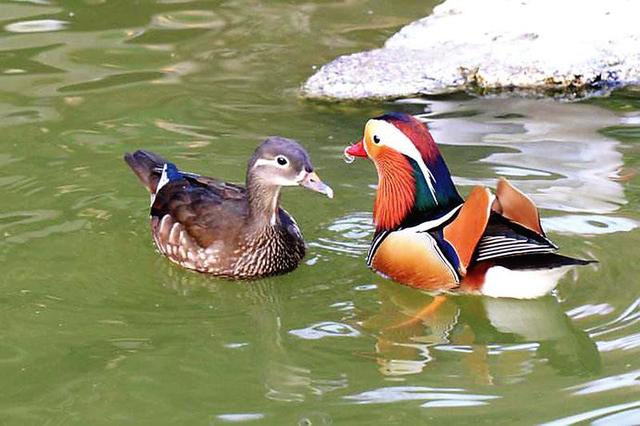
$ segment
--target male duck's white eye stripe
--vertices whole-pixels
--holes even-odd
[[[437,206],[438,202],[433,185],[436,181],[433,175],[424,162],[420,153],[408,137],[401,131],[392,124],[385,121],[372,119],[371,121],[375,126],[375,135],[377,135],[382,143],[407,156],[416,161],[424,177],[434,200]]]

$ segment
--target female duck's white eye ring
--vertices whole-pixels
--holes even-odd
[[[378,135],[374,135],[373,137],[373,141],[375,144],[379,144],[380,142],[380,137]]]
[[[288,159],[284,156],[280,155],[275,158],[277,164],[282,167],[285,167],[289,163]]]

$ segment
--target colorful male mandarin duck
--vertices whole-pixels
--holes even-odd
[[[245,187],[178,170],[175,165],[150,152],[138,151],[124,156],[125,160],[151,194],[150,222],[153,239],[158,250],[173,262],[189,269],[233,279],[249,279],[285,273],[295,269],[304,256],[305,247],[302,235],[293,217],[278,205],[282,186],[302,186],[333,198],[333,190],[319,179],[304,148],[295,141],[279,137],[269,137],[256,149],[248,164]]]
[[[494,195],[485,187],[475,186],[465,201],[461,198],[454,185],[448,169],[426,125],[410,115],[403,113],[392,113],[367,121],[363,139],[345,150],[347,155],[372,159],[375,165],[379,179],[373,214],[376,230],[367,258],[368,265],[381,274],[403,284],[429,291],[457,291],[477,293],[495,297],[530,298],[540,297],[554,289],[561,276],[573,265],[583,265],[591,262],[555,254],[558,247],[547,238],[541,226],[537,208],[531,200],[505,180],[500,179]]]

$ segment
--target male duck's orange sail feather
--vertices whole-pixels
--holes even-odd
[[[545,235],[541,226],[539,213],[537,208],[531,199],[509,183],[506,179],[500,178],[496,188],[496,198],[492,207],[493,210],[505,217],[543,236]]]
[[[458,271],[461,276],[466,275],[466,271],[471,261],[476,248],[486,228],[489,218],[493,197],[487,188],[475,186],[469,195],[456,218],[449,224],[445,226],[443,232],[445,240],[451,244],[455,250],[460,263]]]

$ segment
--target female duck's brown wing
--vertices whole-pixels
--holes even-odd
[[[164,226],[158,228],[158,237],[161,241],[167,239],[170,243],[175,244],[179,241],[178,235],[183,231],[194,240],[202,248],[208,247],[217,240],[223,241],[230,240],[237,234],[238,227],[243,224],[248,211],[246,195],[246,191],[242,187],[221,182],[211,178],[183,174],[179,172],[180,174],[169,179],[167,183],[162,185],[162,177],[151,206],[151,218],[156,218],[161,224],[164,219]],[[171,222],[171,228],[167,227]]]
[[[241,232],[248,211],[245,193],[241,188],[211,181],[205,183],[196,178],[180,176],[172,178],[164,185],[163,179],[167,173],[163,173],[151,206],[151,225],[153,238],[157,248],[172,261],[186,268],[219,275],[233,274],[229,262],[238,246],[238,236]]]
[[[153,235],[157,246],[167,256],[180,263],[182,258],[188,258],[189,250],[197,251],[208,247],[217,240],[224,241],[232,239],[248,213],[246,191],[244,187],[191,173],[179,171],[174,164],[153,153],[146,151],[136,151],[134,154],[125,154],[125,160],[152,195],[151,208],[151,222]]]

